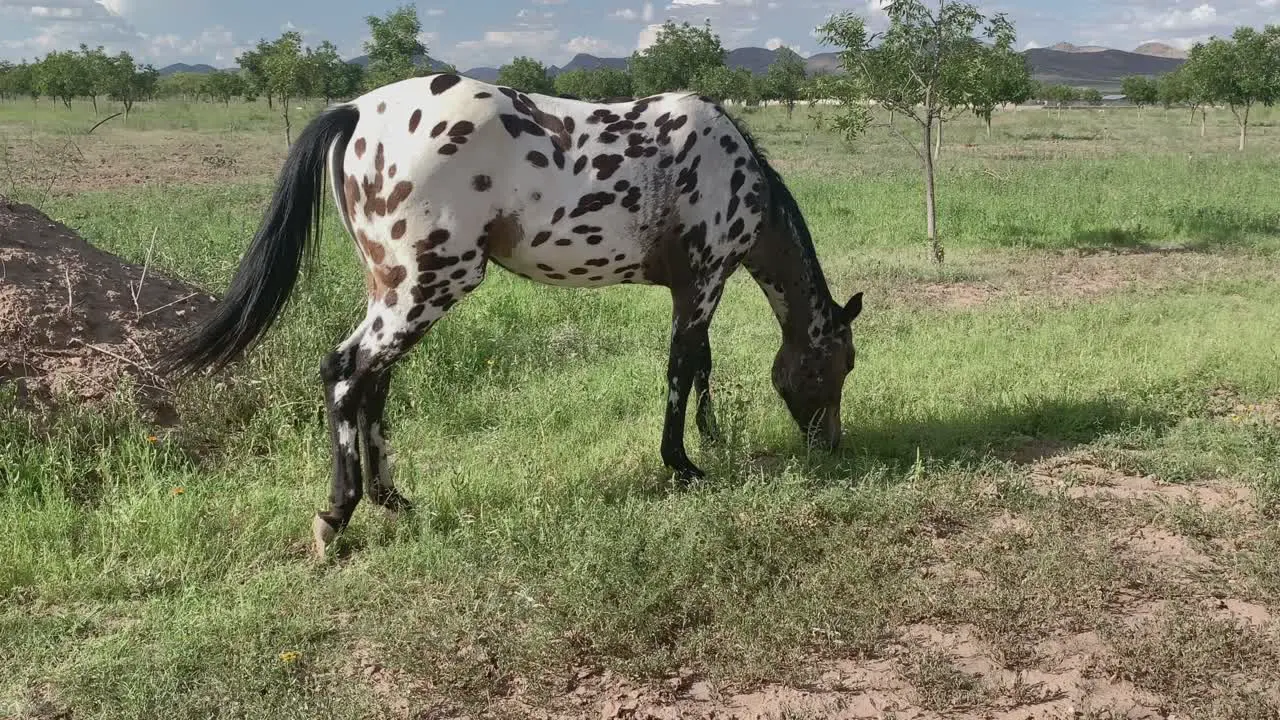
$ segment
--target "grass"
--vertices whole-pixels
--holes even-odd
[[[908,150],[882,128],[852,151],[814,127],[801,110],[790,124],[774,109],[749,116],[804,207],[837,295],[868,289],[868,307],[856,330],[860,359],[845,396],[846,447],[836,455],[807,453],[767,378],[778,331],[762,295],[743,274],[732,281],[712,331],[718,415],[729,436],[723,448],[689,447],[711,477],[688,491],[673,489],[658,459],[669,304],[663,292],[638,287],[585,293],[534,286],[498,270],[399,366],[388,412],[399,484],[423,510],[395,521],[362,506],[336,563],[317,567],[304,558],[310,516],[327,496],[327,433],[319,421],[318,361],[363,313],[362,278],[331,214],[321,264],[266,343],[223,385],[199,381],[178,396],[182,425],[164,431],[122,403],[37,417],[0,401],[0,666],[0,715],[73,710],[77,717],[369,715],[391,703],[352,658],[374,656],[414,707],[478,709],[525,686],[532,697],[555,698],[580,667],[601,667],[652,679],[682,667],[733,683],[801,678],[816,658],[880,656],[899,627],[916,622],[971,623],[1005,666],[1034,666],[1036,644],[1058,632],[1104,627],[1123,592],[1173,593],[1158,576],[1115,555],[1108,534],[1141,515],[1032,491],[1028,468],[1002,459],[1034,443],[1075,449],[1176,482],[1226,481],[1256,487],[1264,500],[1280,489],[1275,427],[1234,421],[1211,401],[1223,386],[1247,404],[1280,398],[1275,328],[1280,326],[1280,285],[1270,269],[1280,237],[1280,216],[1265,189],[1280,169],[1280,136],[1262,127],[1245,155],[1234,154],[1224,112],[1203,144],[1181,114],[1001,114],[990,143],[976,122],[948,128],[940,179],[942,227],[951,252],[943,269],[924,263],[916,170]],[[140,261],[156,228],[158,267],[211,288],[224,287],[267,199],[270,175],[228,183],[175,183],[51,193],[44,207],[100,247]],[[1224,718],[1267,706],[1246,684],[1213,695],[1213,677],[1223,663],[1275,682],[1269,640],[1174,619],[1117,642],[1116,667],[1140,686]],[[912,302],[913,289],[925,284],[1008,283],[1013,275],[1082,251],[1148,252],[1150,278],[1094,296],[1005,294],[961,309]],[[1201,540],[1236,540],[1243,551],[1218,558],[1251,600],[1280,609],[1277,536],[1257,519],[1213,520],[1191,514],[1166,521]],[[147,107],[100,142],[139,148],[169,130],[265,137],[274,121],[259,107],[218,109]],[[926,648],[903,662],[925,705],[941,709],[981,704],[991,691]],[[0,105],[0,129],[54,135],[84,126],[85,111]],[[1225,263],[1230,273],[1161,278],[1164,247]],[[1039,532],[989,532],[986,523],[1006,512],[1027,519]],[[921,571],[942,562],[985,578],[971,585]]]

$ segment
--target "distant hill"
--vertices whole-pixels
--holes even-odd
[[[838,72],[840,69],[840,63],[838,54],[833,52],[821,53],[810,56],[806,61],[806,69],[807,73],[812,74],[825,72],[830,73]]]
[[[1178,48],[1159,42],[1149,42],[1141,45],[1132,52],[1143,55],[1165,58],[1178,59],[1185,59],[1189,56],[1187,52]]]
[[[443,70],[449,67],[447,63],[437,60],[428,55],[419,55],[414,58],[413,63],[418,67],[427,67],[432,70]],[[366,55],[361,55],[346,61],[350,64],[366,67],[371,63],[370,58]]]
[[[1133,52],[1091,46],[1079,46],[1069,43],[1060,43],[1050,48],[1035,48],[1024,52],[1035,80],[1043,82],[1061,83],[1107,90],[1118,89],[1122,78],[1131,75],[1153,76],[1172,71],[1185,62],[1186,53],[1167,44],[1152,42],[1141,45]],[[776,58],[777,52],[759,47],[745,47],[726,52],[726,63],[733,68],[744,68],[756,74],[764,74]],[[583,53],[577,55],[562,68],[550,66],[547,73],[553,77],[564,71],[607,67],[625,70],[629,64],[627,57],[600,57]],[[806,71],[810,73],[841,72],[837,52],[814,54],[806,60]],[[159,70],[162,76],[180,72],[207,73],[216,70],[211,65],[174,64]],[[486,82],[496,82],[498,75],[498,68],[483,66],[469,69],[461,74]],[[416,65],[442,71],[448,64],[424,54],[415,59]],[[347,60],[352,64],[367,66],[370,60],[366,55]]]
[[[581,52],[576,56],[559,71],[563,72],[577,70],[592,70],[606,68],[626,71],[628,67],[628,58],[603,58]]]
[[[1060,83],[1088,87],[1109,88],[1118,87],[1121,80],[1128,75],[1154,76],[1173,71],[1183,64],[1184,60],[1153,56],[1110,49],[1090,52],[1066,52],[1043,48],[1027,50],[1024,54],[1032,70],[1033,77],[1042,82]]]
[[[160,76],[167,76],[180,73],[190,73],[203,74],[216,72],[218,68],[205,64],[190,65],[183,63],[176,63],[160,69],[158,72]]]
[[[1092,53],[1105,51],[1109,48],[1098,46],[1078,46],[1068,42],[1060,42],[1047,49],[1061,52],[1078,53]]]
[[[755,47],[744,47],[726,53],[726,65],[733,69],[745,68],[754,74],[761,75],[767,73],[769,67],[775,60],[776,52],[765,48]]]
[[[499,72],[498,68],[486,67],[477,67],[462,72],[462,75],[483,82],[492,83],[496,82]]]

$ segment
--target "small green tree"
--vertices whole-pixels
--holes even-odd
[[[1080,92],[1080,99],[1089,104],[1095,106],[1100,105],[1103,101],[1103,96],[1100,90],[1093,88],[1086,88]]]
[[[499,68],[497,83],[526,93],[534,93],[551,95],[555,93],[555,87],[544,65],[535,59],[525,56],[515,57],[510,63]]]
[[[335,45],[329,41],[323,41],[316,49],[308,49],[305,61],[309,85],[328,105],[333,99],[351,97],[357,93],[363,72],[359,66],[349,64],[342,60]]]
[[[375,88],[410,78],[418,74],[415,59],[427,53],[427,47],[418,39],[423,29],[414,5],[405,5],[387,13],[384,17],[368,16],[366,21],[370,29],[371,40],[365,43],[364,47],[370,61],[365,75],[367,87]]]
[[[204,76],[204,92],[216,101],[220,101],[228,106],[233,98],[242,97],[248,94],[248,84],[245,78],[245,73],[225,71],[217,71]]]
[[[1166,110],[1178,105],[1187,105],[1190,109],[1193,122],[1198,110],[1200,114],[1200,134],[1202,138],[1206,136],[1207,116],[1207,104],[1204,99],[1209,93],[1198,84],[1196,77],[1183,65],[1176,70],[1163,75],[1158,79],[1159,101]]]
[[[1249,27],[1238,27],[1230,39],[1212,38],[1207,42],[1196,44],[1191,50],[1185,69],[1191,84],[1202,91],[1206,102],[1227,105],[1235,117],[1239,128],[1239,151],[1244,152],[1251,110],[1257,104],[1269,106],[1280,100],[1280,26],[1268,26],[1261,32]]]
[[[976,116],[985,122],[987,138],[991,136],[994,110],[997,106],[1009,103],[1016,104],[1024,103],[1031,98],[1035,89],[1025,57],[1009,48],[989,47],[984,46],[969,69],[972,77],[965,83],[970,89],[968,103]]]
[[[82,71],[82,63],[73,51],[56,51],[48,53],[35,67],[35,77],[39,90],[42,95],[61,100],[67,109],[71,109],[71,103],[74,98],[87,96],[88,92],[88,79]]]
[[[254,49],[245,51],[237,57],[237,63],[244,73],[246,88],[246,97],[266,96],[269,109],[274,109],[273,96],[269,89],[269,82],[266,64],[266,60],[271,50],[271,45],[264,39],[260,39]]]
[[[887,109],[914,121],[921,128],[921,145],[899,133],[899,137],[915,149],[921,161],[924,187],[927,234],[932,261],[942,263],[945,254],[938,235],[933,143],[935,132],[947,113],[962,105],[973,92],[971,67],[978,63],[984,40],[1001,49],[1011,48],[1015,35],[1012,24],[1001,13],[987,19],[973,6],[959,1],[940,0],[936,11],[920,0],[895,0],[886,7],[890,27],[884,33],[869,37],[863,18],[849,10],[833,16],[817,30],[826,43],[840,47],[840,63],[850,76],[859,94],[874,100]],[[843,113],[835,124],[850,140],[863,132],[870,119],[865,105],[845,101]]]
[[[667,21],[658,32],[654,43],[643,51],[634,53],[629,63],[634,91],[639,96],[647,96],[665,92],[691,89],[694,85],[693,79],[707,69],[725,65],[725,51],[718,36],[712,31],[709,23],[701,28],[693,27],[687,22],[677,25],[672,21]]]
[[[1143,107],[1157,103],[1161,97],[1157,80],[1144,76],[1138,75],[1132,75],[1123,79],[1121,92],[1138,107],[1140,114]]]
[[[1042,85],[1040,92],[1041,99],[1052,104],[1056,105],[1060,116],[1062,107],[1066,105],[1081,99],[1081,93],[1075,88],[1068,85],[1058,84]]]
[[[0,99],[8,100],[21,94],[15,88],[15,79],[17,76],[16,68],[11,62],[0,60]]]
[[[307,86],[308,74],[302,46],[301,35],[294,30],[285,33],[271,45],[264,61],[268,91],[279,98],[285,126],[286,142],[291,145],[290,100],[295,97],[305,96],[309,90]]]
[[[150,65],[139,66],[129,53],[123,51],[116,56],[108,59],[105,80],[105,88],[110,98],[124,105],[126,123],[136,102],[152,96],[156,89],[159,77],[158,71]]]
[[[802,97],[806,80],[806,69],[804,60],[796,52],[785,46],[778,49],[774,62],[770,65],[766,76],[769,95],[774,99],[781,101],[787,109],[789,120],[792,116],[796,102]]]
[[[632,97],[631,78],[626,72],[615,68],[602,67],[595,69],[582,69],[563,72],[557,75],[554,81],[555,92],[562,95],[569,95],[592,101],[600,101],[612,98]]]
[[[110,92],[113,59],[107,56],[103,48],[90,49],[86,44],[81,43],[78,57],[83,78],[85,92],[91,99],[95,115],[98,114],[97,98]]]

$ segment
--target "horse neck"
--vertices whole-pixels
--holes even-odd
[[[822,269],[812,248],[806,246],[795,232],[786,227],[765,226],[745,264],[749,272],[764,292],[782,329],[784,344],[793,346],[814,345],[830,332],[834,323],[835,307]]]

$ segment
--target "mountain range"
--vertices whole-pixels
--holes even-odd
[[[1066,42],[1046,48],[1034,48],[1024,51],[1034,78],[1038,81],[1104,89],[1118,88],[1121,80],[1128,75],[1154,76],[1174,70],[1185,61],[1186,53],[1176,48],[1160,43],[1145,43],[1131,52],[1096,46],[1078,46]],[[756,74],[764,74],[777,56],[775,51],[758,47],[746,47],[728,51],[725,62],[732,68],[744,68]],[[551,77],[570,70],[607,68],[626,69],[628,58],[599,57],[583,53],[576,56],[563,67],[552,66],[547,69]],[[808,73],[839,72],[839,65],[837,53],[820,53],[805,59]],[[182,72],[206,73],[215,71],[212,66],[176,64],[160,69],[161,76]],[[497,79],[499,69],[491,67],[475,67],[461,73],[481,81],[492,82]],[[416,64],[436,70],[447,68],[447,63],[424,54],[415,60]],[[366,55],[347,60],[353,64],[365,66],[370,62]]]

